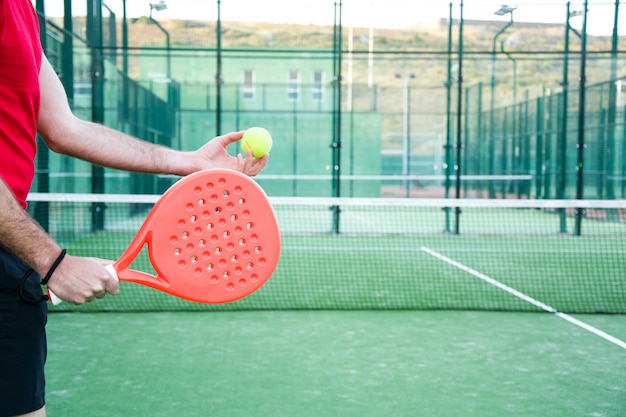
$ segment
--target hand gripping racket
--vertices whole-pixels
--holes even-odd
[[[159,199],[149,213],[140,229],[120,258],[107,268],[116,279],[145,285],[187,300],[203,303],[215,304],[231,302],[243,298],[260,288],[274,272],[280,256],[281,239],[276,216],[263,189],[249,177],[236,171],[221,169],[210,169],[194,173],[183,178],[170,187]],[[147,245],[149,259],[157,276],[128,268],[146,244]],[[54,305],[62,301],[48,289],[49,297]]]

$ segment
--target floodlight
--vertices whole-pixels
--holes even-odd
[[[163,1],[158,2],[160,3],[151,3],[150,5],[150,9],[153,10],[160,11],[165,10],[168,8],[166,3]]]
[[[517,10],[517,6],[506,5],[502,5],[502,7],[493,14],[500,16],[503,16],[507,14],[512,13],[516,8]]]

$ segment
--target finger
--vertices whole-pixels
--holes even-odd
[[[263,157],[254,159],[252,162],[252,165],[248,175],[252,176],[256,176],[265,166],[266,165],[269,158],[269,154],[265,154]]]
[[[219,135],[216,139],[220,140],[221,145],[225,147],[241,139],[244,133],[244,131],[239,131],[237,132],[233,132],[220,136]]]
[[[106,271],[106,275],[104,283],[104,290],[106,294],[107,292],[112,295],[117,295],[119,292],[119,283],[118,279],[111,275],[107,269]]]
[[[244,161],[243,160],[244,164],[242,171],[244,174],[249,175],[251,169],[254,163],[255,158],[253,157],[251,148],[250,150],[249,148],[246,153]]]
[[[119,282],[115,279],[112,277],[110,277],[107,282],[106,286],[105,287],[105,292],[110,294],[113,295],[117,295],[119,292]]]

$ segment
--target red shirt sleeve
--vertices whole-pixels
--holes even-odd
[[[39,26],[36,13],[29,0],[1,0],[0,5],[0,176],[12,191],[22,206],[26,208],[26,199],[34,178],[34,163],[36,152],[36,128],[40,101],[39,72],[41,65],[42,52],[39,35]]]

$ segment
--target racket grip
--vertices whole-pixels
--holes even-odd
[[[109,264],[105,266],[105,269],[114,277],[116,281],[119,281],[119,278],[113,264]]]
[[[53,305],[57,305],[61,303],[62,301],[59,297],[54,294],[50,289],[47,289],[47,294],[50,301]]]
[[[57,296],[49,289],[47,289],[48,298],[53,305],[57,305],[61,303],[64,300],[62,300]],[[105,266],[105,268],[118,282],[119,280],[117,273],[114,268],[113,264],[109,264]]]

